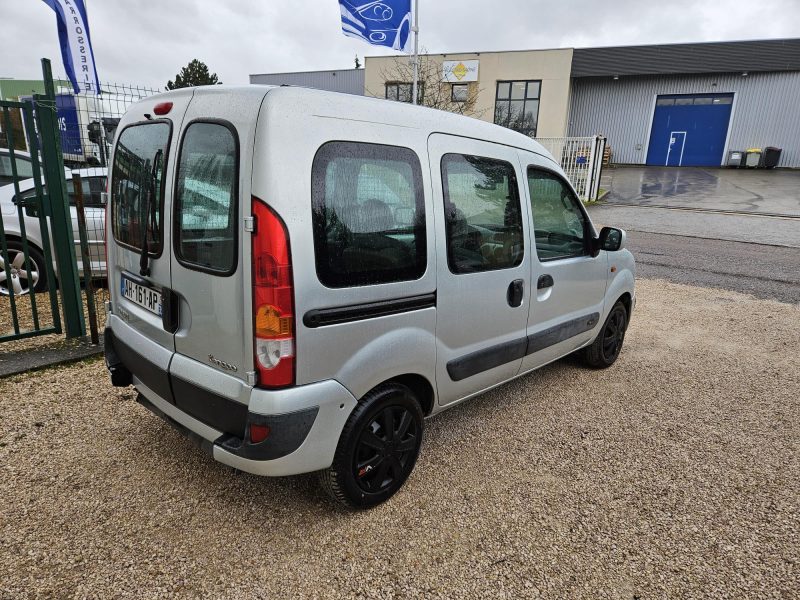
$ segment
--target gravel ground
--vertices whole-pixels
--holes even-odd
[[[800,597],[800,487],[800,357],[800,306],[755,299],[732,292],[644,280],[638,285],[639,301],[623,355],[612,369],[595,373],[567,359],[511,383],[429,421],[420,461],[405,488],[390,502],[364,514],[339,511],[319,493],[314,476],[264,480],[226,470],[133,401],[133,393],[110,388],[101,362],[95,361],[0,381],[0,597],[237,598],[329,597],[404,598],[518,598],[522,597],[653,598],[657,597],[792,598]]]

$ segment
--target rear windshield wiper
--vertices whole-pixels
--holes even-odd
[[[142,245],[140,259],[140,275],[146,277],[150,275],[149,260],[150,247],[147,233],[148,227],[148,219],[150,219],[150,226],[154,236],[157,228],[156,213],[154,202],[154,197],[156,194],[156,179],[161,160],[163,156],[163,150],[159,149],[156,153],[154,157],[149,179],[147,192],[145,196],[144,217],[142,220]]]

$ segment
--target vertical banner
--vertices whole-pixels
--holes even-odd
[[[94,56],[91,44],[88,21],[83,0],[42,0],[54,10],[57,16],[58,32],[64,66],[76,94],[100,94],[100,88],[95,66]]]
[[[344,35],[361,39],[373,45],[388,47],[400,51],[405,51],[409,40],[412,27],[412,13],[411,0],[383,0],[367,2],[363,0],[339,0],[342,24],[342,30]]]

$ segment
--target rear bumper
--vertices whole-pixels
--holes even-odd
[[[167,372],[161,377],[153,377],[151,363],[142,373],[134,350],[116,337],[109,327],[106,334],[106,362],[115,385],[133,384],[139,393],[138,401],[207,451],[218,461],[240,470],[258,475],[279,476],[311,472],[329,467],[345,423],[356,403],[352,395],[336,381],[329,380],[303,386],[274,391],[251,388],[248,406],[217,396],[220,406],[212,413],[182,410],[182,406],[197,406],[198,398],[185,402],[170,396],[183,389],[179,386],[151,385],[166,380],[178,381]],[[246,423],[243,431],[232,431],[222,416],[217,423],[213,415],[223,415],[227,409],[238,412],[244,411]],[[253,444],[248,441],[249,424],[266,425],[271,432],[264,442]],[[203,389],[198,400],[206,400],[211,392]]]

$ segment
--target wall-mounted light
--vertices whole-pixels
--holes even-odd
[[[748,72],[744,71],[746,72],[742,72],[742,77],[746,77],[748,76]]]
[[[614,81],[619,80],[619,76],[618,75],[614,75],[613,78]]]

